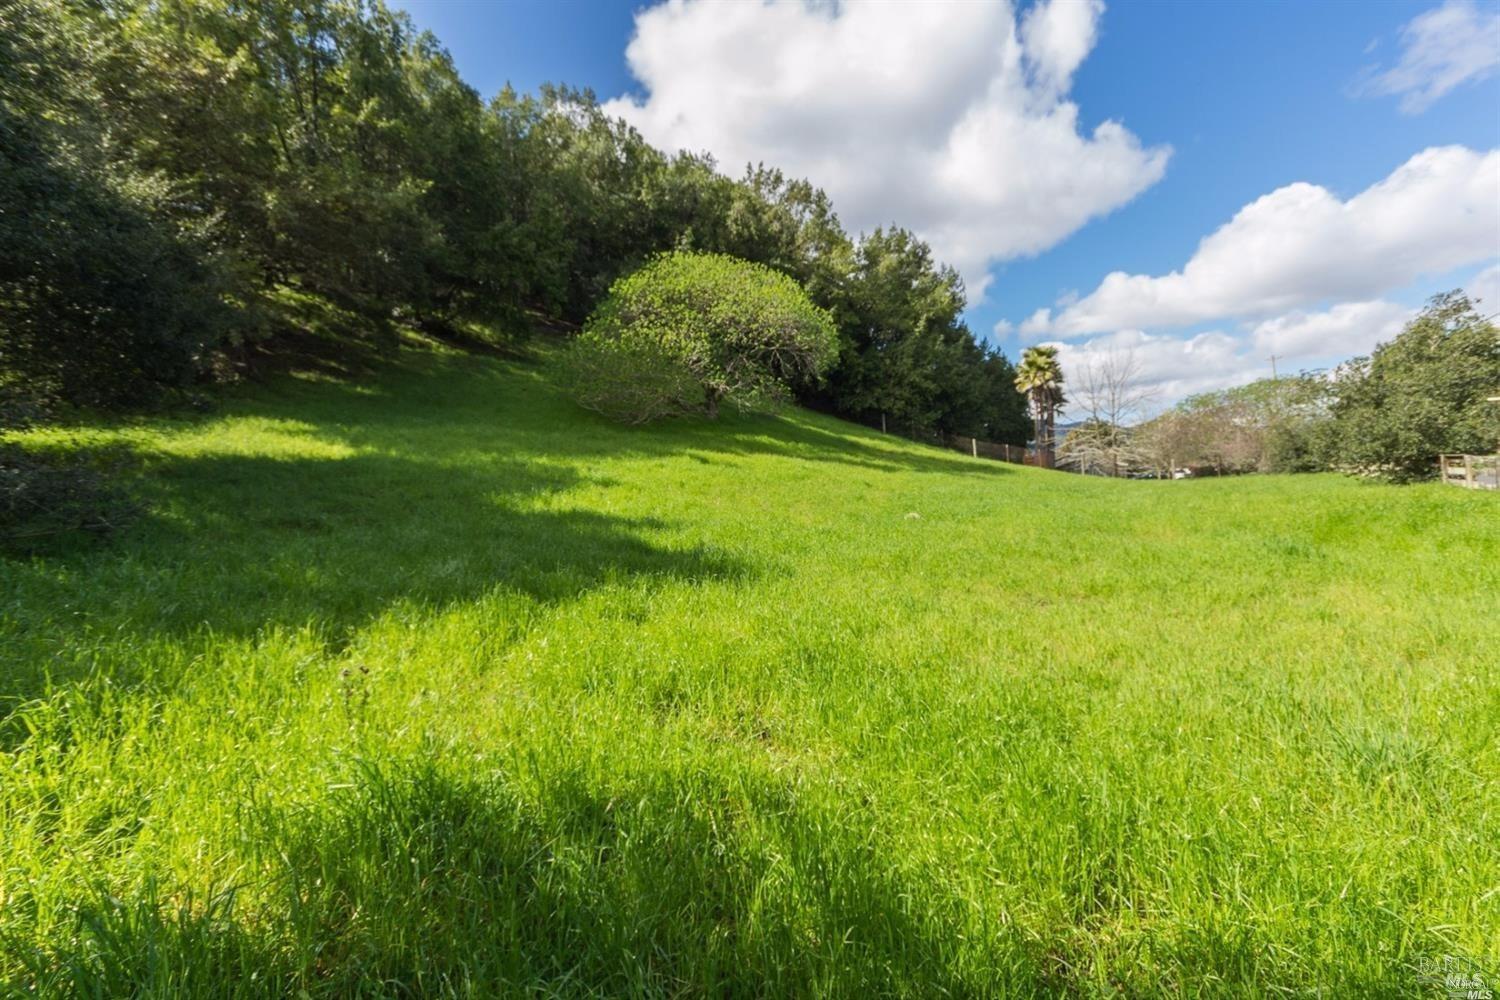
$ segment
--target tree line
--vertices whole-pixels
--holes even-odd
[[[273,344],[289,323],[288,292],[315,296],[356,320],[361,335],[394,344],[401,328],[519,331],[536,315],[581,322],[617,278],[665,250],[729,254],[788,275],[834,320],[837,356],[823,383],[800,386],[801,401],[836,413],[1022,444],[1028,422],[1011,363],[965,327],[963,282],[912,233],[895,226],[851,237],[821,190],[760,164],[731,179],[707,155],[658,151],[584,91],[550,86],[533,95],[507,89],[486,102],[464,82],[437,40],[376,0],[9,0],[0,10],[0,384],[28,387],[67,404],[133,407],[199,387]]]
[[[1306,372],[1191,396],[1149,419],[1144,419],[1152,396],[1128,351],[1093,359],[1074,375],[1074,398],[1083,417],[1060,447],[1060,463],[1075,470],[1100,475],[1167,474],[1182,468],[1218,475],[1255,472],[1345,471],[1402,482],[1432,477],[1436,471],[1438,455],[1445,453],[1493,453],[1500,445],[1500,329],[1461,291],[1439,294],[1391,340],[1329,372]]]

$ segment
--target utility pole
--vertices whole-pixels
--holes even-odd
[[[1272,354],[1269,359],[1273,372],[1273,381],[1278,379],[1276,362],[1285,357],[1273,354]]]

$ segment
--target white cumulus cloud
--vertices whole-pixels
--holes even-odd
[[[1384,179],[1345,201],[1322,186],[1299,182],[1278,189],[1243,207],[1232,220],[1203,240],[1182,269],[1158,276],[1113,272],[1091,293],[1052,314],[1039,312],[1020,327],[1038,333],[1042,324],[1061,337],[1134,328],[1182,326],[1231,318],[1255,318],[1330,301],[1365,299],[1408,284],[1421,276],[1441,273],[1500,254],[1500,151],[1485,153],[1454,146],[1425,149]]]
[[[912,229],[931,244],[937,257],[959,269],[975,299],[982,295],[989,263],[1044,252],[1091,220],[1130,201],[1162,176],[1171,150],[1146,146],[1120,123],[1111,120],[1086,129],[1076,104],[1067,99],[1073,75],[1094,45],[1103,6],[1098,0],[1041,0],[1020,17],[1006,4],[845,2],[836,4],[783,0],[730,3],[672,0],[638,13],[626,57],[646,96],[617,98],[605,105],[661,148],[711,152],[731,174],[759,161],[807,178],[828,192],[846,225],[858,232],[893,223]]]
[[[1136,368],[1136,387],[1151,390],[1153,402],[1158,408],[1164,408],[1187,396],[1242,384],[1270,374],[1269,361],[1256,359],[1243,338],[1215,330],[1187,337],[1152,334],[1136,329],[1128,329],[1074,343],[1057,342],[1065,383],[1069,372],[1078,372],[1088,365],[1104,365],[1123,354],[1130,355]]]
[[[1019,324],[1020,335],[1028,337],[1048,333],[1052,328],[1052,310],[1044,307],[1038,309]]]
[[[1162,408],[1192,394],[1226,388],[1270,376],[1274,369],[1285,375],[1302,370],[1330,367],[1355,355],[1367,354],[1378,344],[1392,339],[1415,313],[1411,308],[1382,300],[1339,303],[1324,311],[1296,311],[1229,330],[1218,329],[1187,336],[1149,333],[1135,328],[1066,342],[1056,342],[1065,376],[1089,363],[1103,364],[1111,354],[1130,353],[1138,366],[1138,385],[1152,389],[1155,402]]]
[[[1258,354],[1293,360],[1301,358],[1341,358],[1367,353],[1380,343],[1390,340],[1414,314],[1412,309],[1386,300],[1341,303],[1324,312],[1295,312],[1261,322],[1251,330],[1251,339]]]
[[[1471,0],[1451,0],[1416,17],[1401,28],[1401,55],[1395,64],[1383,70],[1370,68],[1354,86],[1357,95],[1399,96],[1402,113],[1419,114],[1444,95],[1465,82],[1486,80],[1500,68],[1500,6],[1488,0],[1482,9]]]

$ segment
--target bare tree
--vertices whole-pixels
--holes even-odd
[[[1156,468],[1211,467],[1219,474],[1261,471],[1301,471],[1317,466],[1314,452],[1320,434],[1326,433],[1332,383],[1319,372],[1304,372],[1297,375],[1260,380],[1241,386],[1201,393],[1182,400],[1166,412],[1136,428],[1135,441]]]
[[[1201,450],[1201,427],[1187,414],[1173,408],[1135,428],[1135,443],[1145,460],[1160,477],[1170,479],[1174,470],[1188,464]]]
[[[1102,354],[1091,354],[1074,368],[1072,399],[1075,411],[1084,414],[1083,425],[1069,434],[1063,444],[1064,460],[1086,472],[1118,476],[1143,459],[1133,443],[1132,427],[1143,419],[1157,395],[1156,388],[1145,383],[1141,365],[1133,349],[1111,348]]]
[[[1120,426],[1128,426],[1140,420],[1158,395],[1157,389],[1144,382],[1142,366],[1133,348],[1112,348],[1101,354],[1092,353],[1076,366],[1072,381],[1074,386],[1072,402],[1090,419]]]

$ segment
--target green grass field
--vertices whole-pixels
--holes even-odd
[[[216,415],[32,432],[59,449],[123,444],[139,455],[147,518],[108,543],[0,563],[0,989],[27,995],[242,995],[1422,996],[1422,963],[1451,955],[1500,970],[1500,497],[1432,485],[1398,489],[1324,475],[1159,483],[1094,480],[949,455],[804,413],[620,429],[575,409],[535,364],[426,350],[359,382],[290,378],[240,393]]]

